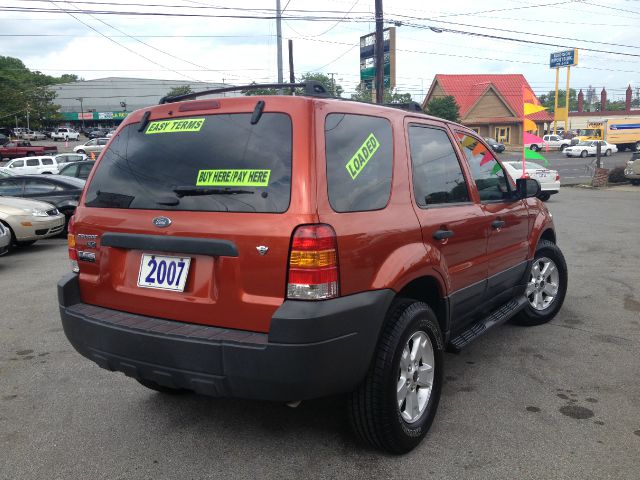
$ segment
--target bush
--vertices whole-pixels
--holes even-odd
[[[625,167],[621,166],[620,167],[616,167],[610,170],[608,178],[609,183],[619,183],[626,182],[628,181],[624,175],[624,171]]]

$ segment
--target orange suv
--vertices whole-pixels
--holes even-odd
[[[512,180],[479,135],[463,126],[413,111],[328,98],[321,85],[307,81],[304,95],[189,100],[204,92],[178,97],[129,115],[98,159],[69,228],[69,253],[74,270],[57,284],[64,332],[77,351],[107,370],[123,372],[151,389],[168,392],[186,390],[209,395],[288,402],[346,393],[354,431],[362,440],[380,449],[397,453],[409,451],[421,441],[434,419],[443,383],[443,350],[458,350],[494,326],[511,319],[528,326],[550,321],[562,306],[567,286],[567,266],[556,241],[551,214],[537,198],[539,184],[531,179]]]

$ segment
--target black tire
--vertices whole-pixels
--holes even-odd
[[[188,392],[188,390],[184,389],[173,388],[164,386],[152,381],[144,379],[136,379],[140,384],[147,388],[155,391],[161,393],[171,395],[178,395],[183,394]]]
[[[31,240],[29,241],[16,241],[15,244],[19,247],[27,247],[32,245],[38,240]]]
[[[28,157],[32,157],[35,156],[35,153],[33,152],[29,152],[25,155]]]
[[[631,184],[636,186],[640,186],[640,180],[634,179],[632,179],[631,182]]]
[[[429,306],[424,303],[411,300],[398,299],[393,302],[388,312],[368,374],[360,386],[349,395],[348,402],[351,426],[358,438],[370,446],[390,453],[401,454],[410,451],[420,443],[428,431],[435,416],[441,393],[443,374],[443,341],[438,322],[435,315]],[[427,335],[433,348],[434,360],[434,372],[431,394],[422,412],[416,421],[409,423],[402,418],[397,399],[397,387],[402,351],[413,334],[421,331]]]
[[[81,149],[80,149],[75,153],[82,154],[86,154],[85,150]]]
[[[543,201],[547,201],[549,200],[551,195],[548,193],[540,193],[538,196],[539,199]]]
[[[588,152],[585,150],[584,150],[580,153],[580,157],[582,158],[586,158],[588,156]]]
[[[570,145],[564,144],[563,143],[560,147],[560,151],[565,151],[563,150],[569,146]]]
[[[530,146],[530,150],[536,151],[536,152],[540,150],[540,147],[537,145],[533,144]]]
[[[553,261],[557,268],[559,275],[558,290],[556,295],[552,302],[543,310],[535,310],[527,299],[526,307],[514,318],[514,323],[525,326],[534,326],[546,323],[553,319],[562,306],[566,293],[568,278],[568,272],[566,262],[560,249],[552,242],[545,240],[540,240],[537,246],[534,260],[532,266],[539,260],[545,257]]]
[[[610,149],[607,149],[605,152],[605,156],[607,157],[611,156],[612,153]]]

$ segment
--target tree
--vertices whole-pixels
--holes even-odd
[[[168,97],[172,97],[194,93],[190,85],[181,85],[179,86],[174,87],[164,96]]]
[[[434,98],[428,102],[425,109],[425,113],[437,117],[456,122],[459,122],[460,118],[459,107],[453,96],[443,96]]]
[[[409,103],[413,101],[410,93],[399,93],[395,90],[385,89],[383,97],[383,103],[387,104],[398,103]],[[351,95],[351,100],[369,103],[374,103],[374,101],[371,89],[368,89],[364,83],[360,83],[356,88],[355,93]]]
[[[41,72],[29,70],[22,61],[16,58],[0,56],[0,124],[13,124],[15,119],[21,125],[27,125],[27,111],[29,116],[29,127],[37,128],[58,117],[59,106],[54,105],[55,93],[47,88],[48,86],[77,80],[78,76],[66,74],[61,77],[54,77],[42,74]]]
[[[546,94],[539,95],[538,98],[542,105],[546,108],[548,112],[553,113],[555,110],[555,90],[550,91]],[[570,89],[569,102],[569,111],[576,111],[578,106],[577,97],[577,93],[575,89]],[[565,107],[566,90],[558,90],[558,107]]]

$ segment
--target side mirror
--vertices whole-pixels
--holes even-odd
[[[518,178],[516,181],[516,188],[517,198],[521,199],[533,197],[537,197],[541,190],[540,184],[537,180],[533,179]]]

